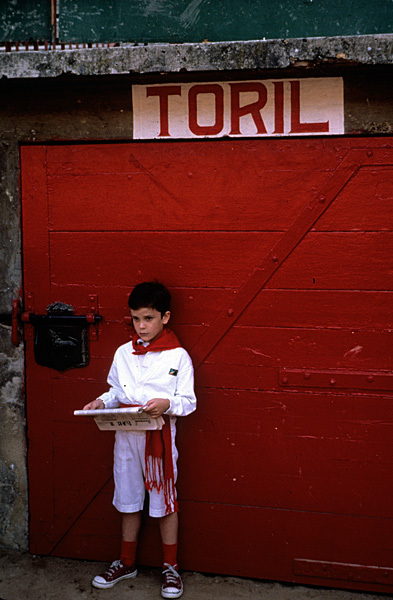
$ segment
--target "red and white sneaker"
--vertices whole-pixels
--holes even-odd
[[[183,585],[182,580],[179,574],[176,569],[172,566],[164,562],[164,569],[162,573],[163,577],[163,581],[161,589],[161,594],[163,598],[179,598],[183,593]]]
[[[104,589],[112,588],[115,584],[122,580],[130,578],[135,578],[137,574],[137,570],[135,564],[130,567],[123,564],[121,560],[117,560],[112,563],[107,571],[95,577],[92,582],[92,585],[97,588]]]

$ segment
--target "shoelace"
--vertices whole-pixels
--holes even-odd
[[[109,568],[106,572],[108,575],[112,575],[117,569],[121,565],[121,561],[120,560],[116,560],[111,564]]]
[[[165,584],[169,587],[174,584],[176,588],[179,584],[179,579],[180,577],[175,568],[167,563],[164,563],[164,567],[168,567],[163,571],[163,575],[165,576]]]

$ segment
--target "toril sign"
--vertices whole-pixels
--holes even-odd
[[[338,77],[322,78],[228,82],[146,85],[134,85],[133,91],[134,139],[173,138],[234,137],[336,135],[344,133],[343,79]]]

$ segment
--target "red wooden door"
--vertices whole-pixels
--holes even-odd
[[[196,413],[179,423],[180,475],[178,484],[181,514],[181,565],[186,569],[388,592],[393,591],[392,449],[392,290],[393,222],[392,199],[393,151],[387,139],[292,139],[30,146],[22,147],[23,244],[25,310],[42,315],[55,300],[72,305],[78,315],[99,311],[104,321],[90,328],[90,365],[61,372],[35,364],[31,324],[26,327],[31,552],[108,560],[118,557],[119,518],[112,506],[112,433],[100,432],[93,423],[77,421],[71,413],[106,388],[105,379],[115,348],[130,337],[126,324],[128,290],[141,281],[157,277],[173,290],[173,327],[194,358],[199,405]],[[140,560],[148,564],[160,564],[155,523],[148,520],[141,540]]]

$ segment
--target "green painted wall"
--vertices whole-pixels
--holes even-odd
[[[123,42],[146,43],[162,42],[166,43],[266,39],[393,33],[393,0],[59,0],[59,39],[63,42]],[[0,41],[18,41],[44,39],[51,40],[50,14],[50,0],[0,0]]]
[[[51,18],[51,5],[50,0],[0,0],[0,42],[25,41],[30,41],[51,40],[52,35]]]
[[[179,42],[224,41],[278,38],[372,34],[393,32],[393,0],[114,0],[106,2],[96,0],[88,1],[60,0],[60,38],[65,41],[103,41],[126,41],[143,43],[160,42]]]

